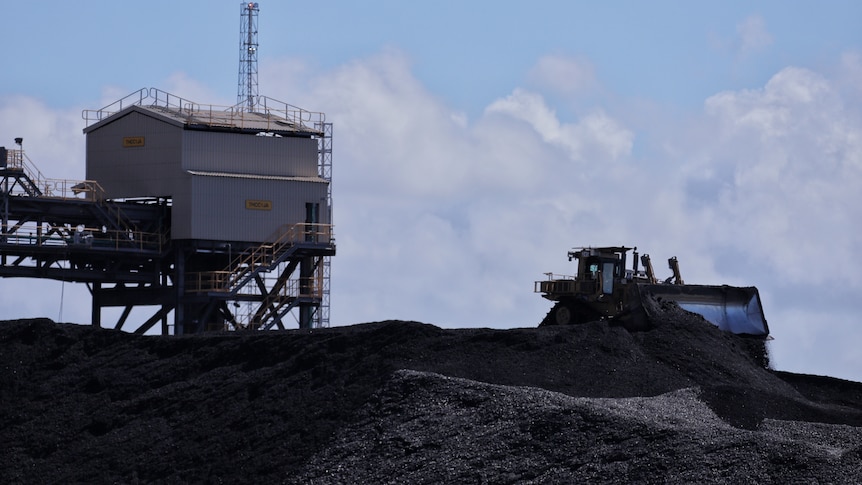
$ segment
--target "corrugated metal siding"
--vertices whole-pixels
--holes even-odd
[[[86,141],[87,146],[86,179],[95,180],[105,189],[108,197],[114,198],[160,196],[171,196],[187,176],[181,169],[181,161],[182,129],[168,124],[137,112],[132,112],[87,134]],[[123,147],[123,139],[127,137],[144,137],[144,145],[140,147]]]
[[[318,154],[318,145],[316,139],[290,137],[269,137],[229,133],[186,130],[183,136],[183,168],[187,170],[197,170],[217,172],[229,172],[262,175],[295,176],[317,176]]]
[[[187,220],[189,225],[188,238],[195,239],[246,241],[253,242],[265,242],[282,226],[304,223],[306,219],[306,203],[320,203],[321,223],[328,223],[326,204],[327,183],[292,182],[256,179],[241,179],[221,177],[193,176],[191,185],[194,196],[191,202],[192,209]],[[246,200],[267,201],[272,203],[272,210],[256,210],[246,209]],[[174,216],[174,238],[179,239],[186,233],[183,227],[176,226],[187,224]]]
[[[320,203],[320,223],[329,223],[326,202],[328,184],[318,177],[317,141],[313,139],[265,137],[230,133],[192,131],[134,110],[87,132],[87,178],[98,181],[110,198],[153,197],[172,197],[172,238],[264,242],[282,226],[304,223],[306,218],[306,203]],[[246,200],[270,201],[273,210],[246,210]],[[127,148],[122,145],[124,137],[144,137],[144,146]],[[192,174],[187,171],[220,172],[217,176]],[[308,180],[284,180],[276,177],[308,177]]]
[[[193,239],[192,234],[192,218],[193,212],[192,199],[192,182],[191,177],[184,186],[174,194],[172,201],[171,218],[171,239]]]

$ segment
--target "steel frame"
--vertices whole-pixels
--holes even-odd
[[[327,197],[328,220],[333,223],[332,212],[333,208],[332,201],[332,161],[333,139],[333,124],[328,122],[317,122],[314,127],[323,135],[318,138],[318,146],[319,160],[318,167],[320,177],[328,181]],[[330,327],[330,293],[331,271],[331,256],[325,256],[321,262],[322,280],[322,298],[315,317],[315,327]]]
[[[47,194],[39,178],[14,161],[25,159],[23,150],[8,150],[9,163],[0,166],[0,277],[21,277],[47,279],[86,284],[92,297],[92,325],[102,327],[102,310],[112,307],[123,308],[113,328],[142,333],[150,332],[158,323],[160,333],[177,335],[216,330],[226,330],[286,328],[284,317],[297,308],[299,327],[308,328],[321,324],[318,315],[326,290],[325,260],[336,253],[330,224],[302,224],[281,230],[277,239],[261,243],[199,240],[171,240],[171,199],[107,200],[99,196],[96,182],[68,183],[72,195]],[[136,307],[158,307],[149,317],[135,326],[128,317]],[[250,308],[245,317],[236,310],[244,305]],[[206,279],[210,286],[200,285]]]

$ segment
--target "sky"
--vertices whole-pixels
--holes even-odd
[[[325,115],[333,125],[333,204],[338,253],[332,260],[331,325],[343,325],[391,319],[416,320],[448,328],[475,327],[535,327],[552,305],[532,290],[545,273],[574,273],[566,251],[577,246],[629,245],[651,255],[661,278],[671,275],[660,262],[677,255],[686,283],[758,286],[773,339],[769,345],[774,368],[862,381],[862,273],[857,266],[862,228],[862,4],[856,1],[654,1],[364,1],[298,2],[273,0],[259,4],[259,93]],[[233,105],[237,98],[240,3],[220,1],[80,1],[3,2],[3,27],[0,31],[0,145],[13,146],[13,137],[23,137],[28,158],[49,178],[83,179],[85,171],[82,109],[99,109],[142,87],[153,87],[202,104]],[[35,280],[0,280],[0,306],[6,319],[43,316],[61,321],[89,323],[90,301],[85,286]]]

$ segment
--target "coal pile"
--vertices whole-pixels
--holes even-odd
[[[444,329],[416,322],[388,321],[325,329],[246,334],[232,333],[182,337],[145,337],[40,319],[0,323],[0,483],[501,483],[656,482],[858,483],[862,474],[862,383],[768,370],[762,343],[720,332],[696,316],[666,307],[651,331],[632,333],[603,321],[576,326],[511,329]]]

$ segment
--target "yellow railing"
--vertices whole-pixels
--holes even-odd
[[[25,246],[66,246],[71,247],[119,250],[162,251],[165,241],[160,234],[129,230],[104,230],[100,228],[72,228],[65,226],[56,226],[40,227],[31,223],[26,224],[0,225],[0,242],[7,244]]]
[[[268,295],[277,299],[297,298],[322,298],[324,287],[321,274],[306,278],[289,279],[277,292]],[[188,292],[221,292],[226,293],[230,291],[228,284],[231,280],[231,271],[212,271],[210,272],[202,272],[188,273],[189,277],[186,281],[186,287]],[[251,294],[252,290],[240,291],[240,294]]]
[[[26,155],[22,149],[7,150],[7,170],[17,170],[27,176],[37,190],[45,197],[72,199],[81,199],[95,201],[104,200],[104,191],[96,181],[87,181],[46,178]]]
[[[50,179],[45,177],[25,154],[23,149],[7,151],[7,169],[20,171],[32,182],[33,186],[39,193],[39,197],[55,198],[69,200],[85,200],[99,204],[120,230],[84,229],[92,234],[97,242],[114,241],[117,247],[130,248],[129,242],[134,241],[151,248],[155,245],[160,251],[166,240],[164,235],[133,230],[128,224],[121,208],[106,199],[106,192],[96,180],[82,180]],[[97,234],[107,235],[107,237],[94,236]],[[20,239],[21,235],[15,238]],[[22,186],[19,190],[24,190]]]
[[[545,273],[548,279],[534,282],[534,293],[542,293],[552,295],[579,294],[592,294],[600,291],[600,284],[601,278],[584,280],[577,280],[575,276],[549,273]]]
[[[41,197],[46,197],[68,199],[81,199],[95,202],[104,200],[104,190],[94,181],[84,181],[57,179],[40,179],[33,180],[35,185],[41,193]]]
[[[269,238],[274,242],[267,242],[235,257],[225,270],[194,273],[188,274],[191,280],[186,282],[188,292],[230,292],[235,287],[251,272],[258,268],[270,268],[285,251],[300,243],[331,243],[333,239],[332,224],[311,224],[301,223],[282,226]]]

